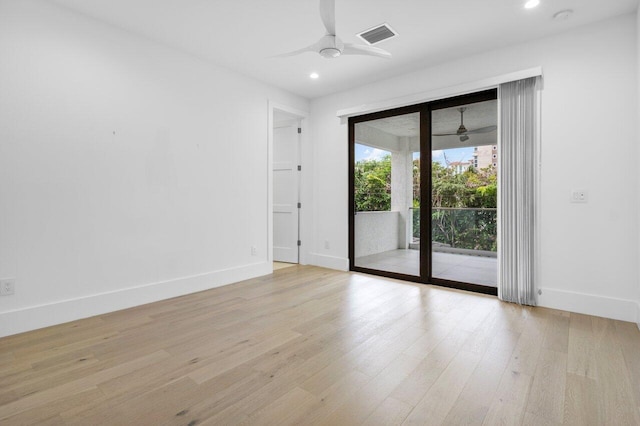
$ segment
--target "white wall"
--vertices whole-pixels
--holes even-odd
[[[545,71],[542,113],[541,249],[539,286],[543,291],[540,301],[541,305],[633,321],[637,308],[639,271],[638,266],[638,131],[635,124],[638,114],[636,20],[634,14],[625,16],[581,28],[560,35],[477,55],[312,101],[311,110],[315,156],[314,192],[317,212],[314,228],[316,258],[345,259],[334,264],[345,264],[348,256],[347,127],[335,116],[338,110],[398,97],[450,87],[539,66]],[[569,195],[572,188],[588,189],[589,204],[569,204]],[[331,241],[328,251],[318,242]]]
[[[0,298],[0,336],[216,286],[271,272],[267,259],[267,166],[268,100],[308,111],[307,101],[129,33],[42,2],[9,0],[0,2],[0,244],[0,278],[16,277],[16,295]],[[258,256],[251,256],[250,246],[256,245]]]
[[[638,150],[637,155],[640,159],[640,7],[636,13],[636,33],[637,37],[636,44],[637,65],[636,74],[639,82],[638,87],[638,104],[639,104],[637,120],[638,142]],[[639,276],[638,285],[638,289],[637,316],[636,321],[640,330],[640,278]],[[640,167],[637,169],[638,173],[639,187],[640,185]],[[638,242],[640,247],[640,233],[638,235]],[[638,200],[639,205],[638,206],[639,212],[640,210],[640,200]],[[638,258],[638,265],[640,268],[640,258]],[[640,224],[640,212],[638,217],[638,221]],[[640,225],[638,230],[640,231]]]

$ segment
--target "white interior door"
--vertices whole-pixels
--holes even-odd
[[[273,257],[275,261],[298,263],[299,217],[298,203],[299,199],[299,174],[298,170],[299,144],[298,123],[274,128],[273,148]]]

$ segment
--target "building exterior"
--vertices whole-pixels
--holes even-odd
[[[450,162],[449,164],[449,168],[453,169],[455,174],[459,174],[463,173],[467,170],[472,166],[474,166],[474,161],[472,160],[473,161]]]
[[[498,158],[496,145],[485,145],[481,146],[475,147],[472,161],[473,165],[476,169],[480,169],[485,168],[490,166],[497,167],[497,158]]]

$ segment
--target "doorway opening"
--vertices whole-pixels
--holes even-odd
[[[498,170],[497,93],[495,89],[478,93],[349,118],[350,159],[350,270],[419,282],[436,284],[497,295],[497,174]]]

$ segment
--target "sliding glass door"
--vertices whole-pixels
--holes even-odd
[[[352,270],[416,281],[496,294],[497,270],[497,174],[499,166],[497,155],[497,103],[495,90],[351,118],[349,122],[350,159],[350,266]]]
[[[354,123],[353,164],[352,171],[353,185],[353,265],[360,268],[416,277],[420,277],[419,201],[420,191],[420,111],[415,111]]]
[[[436,103],[430,108],[432,136],[431,141],[432,168],[431,201],[431,275],[434,281],[442,280],[497,288],[497,173],[498,169],[497,146],[497,99],[459,104],[448,102]]]

